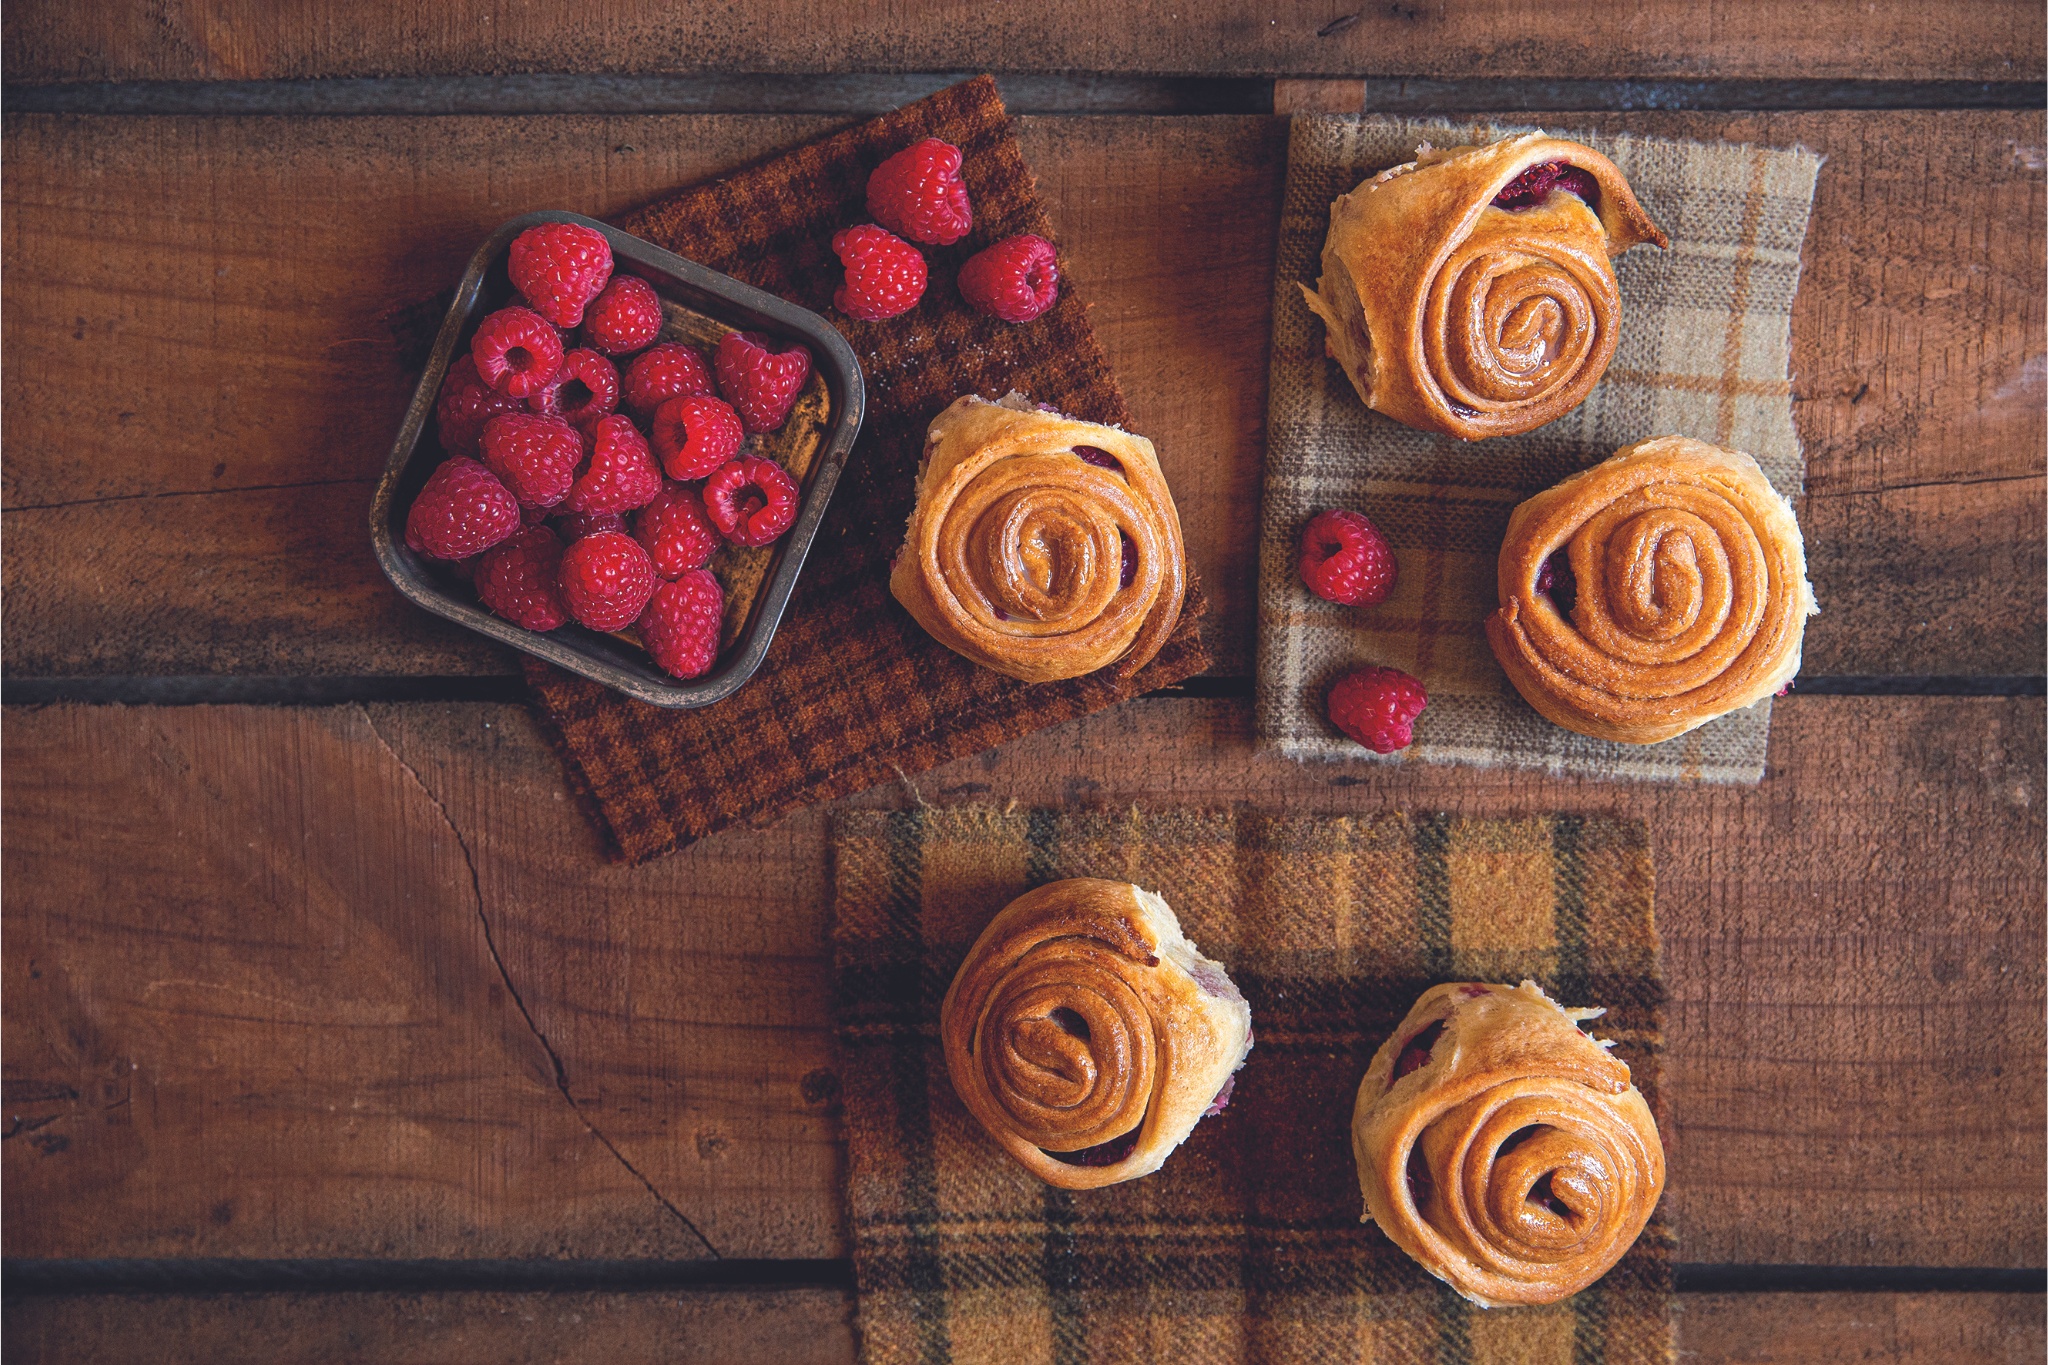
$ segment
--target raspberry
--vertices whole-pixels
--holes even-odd
[[[792,525],[798,508],[798,486],[780,466],[764,458],[750,456],[734,460],[711,475],[701,494],[712,522],[726,539],[740,546],[763,546],[771,543]]]
[[[1134,1150],[1142,1134],[1142,1127],[1134,1128],[1122,1136],[1079,1150],[1063,1152],[1048,1152],[1047,1155],[1065,1164],[1083,1167],[1102,1167],[1115,1165],[1126,1159]]]
[[[676,397],[711,396],[716,392],[709,367],[696,349],[680,343],[668,342],[654,346],[633,359],[624,376],[623,399],[625,409],[644,424],[664,402]]]
[[[1042,237],[1024,234],[1004,239],[973,255],[960,268],[957,284],[962,297],[974,309],[1013,323],[1029,322],[1053,307],[1058,295],[1058,272],[1055,247]]]
[[[550,513],[550,508],[532,507],[522,505],[520,512],[522,528],[537,526],[542,524],[548,520]]]
[[[741,420],[733,407],[715,397],[685,397],[668,400],[658,409],[650,425],[651,441],[666,474],[676,480],[703,479],[737,455],[744,438]]]
[[[498,392],[482,381],[472,355],[464,351],[449,367],[436,402],[436,427],[440,443],[445,454],[476,457],[482,429],[494,416],[520,410],[519,400]]]
[[[1427,1026],[1411,1038],[1398,1053],[1394,1071],[1394,1079],[1398,1080],[1428,1064],[1433,1047],[1441,1037],[1446,1027],[1445,1021],[1439,1020]]]
[[[599,532],[575,541],[564,550],[559,567],[560,589],[574,619],[601,632],[619,630],[635,621],[647,604],[657,580],[645,550],[629,536],[618,532]]]
[[[574,428],[561,418],[527,413],[513,413],[494,418],[485,428],[481,443],[482,461],[514,495],[523,508],[553,507],[568,495],[583,455],[583,443]]]
[[[1339,679],[1328,694],[1328,714],[1333,724],[1348,737],[1377,753],[1390,753],[1407,747],[1413,740],[1413,723],[1428,704],[1423,684],[1412,676],[1392,668],[1369,666],[1350,672]]]
[[[712,524],[699,493],[690,488],[672,483],[634,515],[634,536],[648,552],[658,576],[669,581],[705,565],[719,545],[719,533]]]
[[[911,240],[938,245],[952,245],[972,230],[973,216],[966,187],[959,175],[962,155],[957,147],[928,137],[886,159],[870,176],[867,188],[868,212],[885,228]]]
[[[1303,535],[1298,571],[1311,592],[1328,601],[1344,605],[1376,606],[1387,598],[1396,581],[1397,564],[1389,545],[1376,527],[1364,515],[1344,509],[1331,509],[1318,514],[1308,524]]]
[[[805,347],[795,344],[782,351],[772,349],[773,342],[760,332],[733,332],[721,339],[714,360],[720,394],[738,411],[748,432],[768,432],[781,427],[811,371],[811,355]]]
[[[921,253],[901,239],[871,224],[842,229],[832,238],[832,248],[845,267],[845,282],[834,295],[833,306],[851,318],[873,321],[897,316],[916,306],[927,285],[927,268]]]
[[[523,529],[483,554],[473,580],[482,603],[506,619],[529,630],[548,632],[568,622],[571,614],[558,586],[559,566],[563,551],[562,542],[546,527]]]
[[[481,378],[497,390],[515,398],[527,398],[552,382],[563,361],[563,345],[559,333],[537,312],[517,307],[502,309],[485,317],[472,339],[472,354]]]
[[[604,531],[624,532],[627,528],[624,513],[615,512],[568,512],[555,517],[555,527],[565,542],[571,543],[588,535]]]
[[[1553,188],[1563,189],[1591,205],[1597,205],[1598,187],[1596,179],[1587,171],[1561,161],[1532,166],[1522,172],[1495,196],[1493,207],[1511,210],[1523,209],[1541,204]]]
[[[437,394],[441,397],[465,387],[487,387],[478,372],[472,355],[466,349],[452,356]]]
[[[624,512],[647,504],[662,488],[661,473],[644,438],[626,416],[614,415],[600,419],[584,433],[590,456],[564,501],[566,510],[574,512]]]
[[[559,416],[574,426],[584,425],[617,411],[620,395],[620,376],[612,362],[594,350],[579,348],[568,352],[552,383],[527,399],[527,407],[534,412]]]
[[[1559,550],[1548,557],[1540,567],[1534,586],[1536,592],[1551,597],[1554,608],[1561,614],[1569,616],[1574,609],[1576,598],[1576,580],[1569,561],[1568,550]]]
[[[460,560],[479,553],[513,534],[521,526],[518,503],[510,491],[481,463],[463,456],[446,460],[430,476],[407,513],[405,543],[415,551],[442,560]]]
[[[603,234],[579,224],[547,223],[523,231],[511,245],[507,269],[513,286],[528,299],[533,310],[558,327],[571,329],[581,323],[586,306],[603,290],[613,271],[612,251]]]
[[[714,576],[702,569],[692,569],[671,582],[658,583],[636,627],[641,641],[658,666],[673,676],[683,679],[698,677],[709,670],[716,658],[723,610],[723,592]]]
[[[663,317],[658,296],[646,281],[628,274],[615,277],[590,305],[583,324],[584,335],[597,350],[613,356],[624,355],[652,344],[661,332]]]

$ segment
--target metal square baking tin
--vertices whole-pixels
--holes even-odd
[[[517,217],[498,228],[473,254],[436,339],[376,490],[370,520],[374,550],[386,575],[403,596],[428,611],[649,704],[681,708],[707,705],[729,696],[754,674],[765,656],[862,423],[865,405],[864,385],[855,355],[841,334],[820,315],[586,217],[562,211],[540,211]],[[808,347],[831,400],[829,421],[803,487],[799,515],[782,540],[743,627],[708,675],[684,682],[662,673],[645,654],[620,639],[571,623],[549,633],[530,632],[453,593],[434,578],[426,560],[404,545],[404,514],[436,462],[437,444],[424,440],[446,370],[476,323],[493,305],[484,298],[487,278],[521,231],[546,221],[582,224],[606,235],[617,268],[645,279],[663,298],[734,327],[800,341]]]

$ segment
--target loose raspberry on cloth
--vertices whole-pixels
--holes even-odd
[[[932,640],[891,599],[886,580],[911,507],[917,463],[930,419],[962,393],[999,397],[1013,389],[1087,420],[1127,426],[1131,415],[1088,324],[1084,300],[1063,280],[1056,304],[1025,328],[973,311],[951,287],[932,288],[912,319],[861,321],[830,312],[844,272],[829,243],[840,229],[866,221],[869,175],[888,158],[930,136],[959,148],[974,228],[953,245],[925,247],[933,280],[949,281],[976,251],[1022,233],[1057,241],[992,80],[984,76],[791,152],[680,193],[619,219],[621,229],[832,317],[861,357],[869,402],[865,425],[767,659],[753,679],[729,699],[695,711],[659,711],[531,659],[524,664],[538,707],[575,783],[628,861],[644,861],[729,826],[770,823],[793,810],[919,772],[1179,681],[1208,667],[1197,626],[1206,604],[1193,582],[1174,634],[1151,664],[1121,683],[1110,669],[1064,683],[1025,685],[973,665]],[[719,353],[720,389],[753,430],[762,416],[730,388],[747,356]],[[626,402],[636,402],[632,367],[627,368]]]
[[[938,245],[952,245],[973,229],[973,213],[967,188],[960,176],[962,157],[959,149],[936,139],[927,138],[887,158],[869,177],[866,201],[869,212],[884,228],[910,241]]]
[[[1299,570],[1306,587],[1324,600],[1341,605],[1376,606],[1386,599],[1398,576],[1398,564],[1382,533],[1362,514],[1342,508],[1325,510],[1310,520],[1303,533]]]
[[[844,229],[832,238],[832,248],[841,260],[845,273],[844,285],[834,293],[833,308],[850,317],[871,322],[895,317],[918,305],[928,284],[928,268],[921,253],[914,246],[870,223]]]
[[[1047,311],[1057,301],[1059,281],[1055,246],[1040,236],[1021,234],[1000,241],[969,258],[959,270],[957,283],[961,296],[975,309],[1013,323],[1029,323]]]

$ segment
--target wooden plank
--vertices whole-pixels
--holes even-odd
[[[817,838],[726,841],[645,876],[602,867],[596,840],[518,710],[485,708],[449,717],[488,750],[513,729],[512,762],[469,771],[479,827],[459,830],[415,767],[360,707],[310,712],[54,712],[24,717],[21,781],[11,771],[3,799],[21,837],[6,844],[5,865],[22,893],[4,968],[14,999],[8,1065],[6,1166],[61,1200],[10,1203],[8,1254],[203,1254],[206,1246],[268,1246],[274,1255],[527,1257],[606,1247],[603,1255],[696,1257],[716,1248],[774,1255],[835,1246],[828,1094],[804,1078],[823,1062],[818,898],[792,894]],[[524,974],[530,959],[610,975],[650,933],[675,979],[625,1008],[577,988],[544,1006]],[[111,721],[126,736],[119,786],[43,747],[89,740]],[[582,1031],[619,1025],[638,1039],[616,1067],[582,1054]],[[149,1212],[126,1236],[78,1218],[77,1197]],[[533,863],[498,840],[541,835],[547,861]],[[615,1130],[627,1114],[638,1133],[622,1149]]]
[[[774,1293],[374,1294],[209,1297],[101,1296],[20,1300],[10,1304],[4,1325],[4,1349],[20,1365],[118,1365],[123,1362],[205,1362],[217,1365],[378,1361],[394,1365],[502,1365],[579,1360],[678,1365],[738,1359],[833,1365],[855,1360],[851,1301],[828,1290]],[[2041,1299],[2031,1294],[1680,1294],[1678,1320],[1680,1357],[1689,1361],[1782,1365],[2021,1365],[2043,1357]]]
[[[2020,1365],[2043,1358],[2042,1300],[2035,1294],[1891,1294],[1829,1293],[1825,1294],[1689,1294],[1680,1296],[1679,1340],[1682,1358],[1704,1362],[1741,1362],[1748,1365],[1852,1365],[1873,1361],[1965,1365]]]
[[[1152,0],[1111,8],[1064,0],[996,12],[868,1],[825,7],[782,2],[708,9],[629,0],[507,10],[477,0],[425,8],[384,0],[354,8],[345,24],[311,1],[154,6],[131,0],[65,5],[53,0],[22,0],[7,26],[3,62],[7,81],[243,79],[521,72],[1083,71],[1140,73],[1600,77],[1765,77],[2038,80],[2044,50],[2040,9],[2019,0],[1992,0],[1958,9],[1937,25],[1906,0],[1812,0],[1797,6],[1705,7],[1669,0],[1623,8],[1588,0],[1362,5],[1237,0],[1193,7]]]
[[[825,952],[827,816],[811,810],[769,831],[728,833],[638,870],[606,865],[525,711],[513,706],[12,709],[5,725],[4,914],[7,1249],[9,1256],[613,1256],[690,1254],[686,1217],[727,1256],[843,1255]],[[1494,770],[1284,762],[1255,752],[1243,703],[1165,700],[1136,702],[921,777],[921,799],[1511,813],[1564,809],[1639,815],[1651,822],[1670,987],[1671,1207],[1693,1262],[2041,1265],[2043,704],[2037,699],[1795,697],[1780,708],[1770,776],[1757,790],[1597,783]],[[878,789],[864,804],[906,804],[908,789]]]
[[[120,1362],[202,1362],[212,1365],[315,1365],[376,1361],[381,1365],[540,1365],[544,1362],[605,1361],[620,1365],[719,1365],[736,1360],[773,1361],[780,1365],[849,1365],[856,1358],[848,1301],[836,1290],[769,1292],[256,1295],[210,1296],[87,1296],[10,1301],[0,1334],[10,1361],[74,1365],[116,1365]]]
[[[827,121],[793,117],[229,119],[20,116],[7,120],[4,359],[16,390],[37,399],[5,405],[5,651],[13,675],[257,673],[504,673],[511,655],[402,604],[379,576],[359,526],[410,383],[382,313],[442,288],[492,224],[539,204],[606,213],[816,134]],[[1825,609],[1809,634],[1809,669],[1829,673],[1950,674],[2038,672],[2042,643],[2044,306],[2039,113],[1575,116],[1582,125],[1810,146],[1827,153],[1795,326],[1796,409],[1811,459],[1810,552]],[[1209,633],[1219,673],[1248,673],[1273,232],[1285,147],[1280,119],[1023,119],[1021,133],[1142,428],[1159,442],[1214,609]]]

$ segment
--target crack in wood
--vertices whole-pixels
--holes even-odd
[[[563,1060],[525,1002],[499,950],[488,915],[472,850],[446,805],[411,764],[394,748],[364,704],[354,704],[374,739],[434,807],[456,842],[467,868],[486,949],[513,1004],[551,1063],[555,1087],[583,1126],[646,1191],[696,1238],[711,1257],[722,1259],[722,1255],[693,1220],[653,1183],[591,1119],[573,1095]]]
[[[0,506],[0,515],[32,511],[59,510],[82,506],[100,505],[131,501],[212,496],[226,494],[280,491],[317,487],[370,484],[376,482],[378,475],[201,489],[170,490],[125,494],[115,494],[51,502],[20,504]]]

